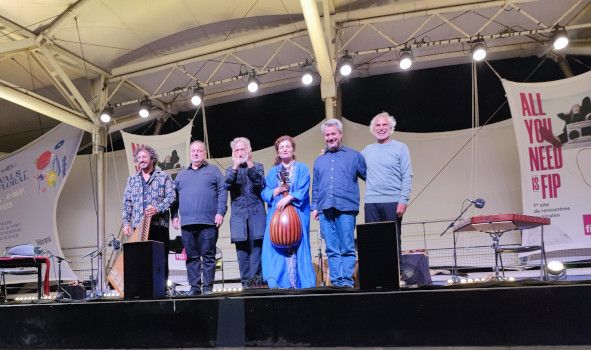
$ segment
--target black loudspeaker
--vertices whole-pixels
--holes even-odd
[[[399,289],[399,270],[398,243],[396,229],[396,222],[382,222],[363,224],[357,225],[358,260],[359,266],[359,285],[361,290],[395,290]]]
[[[64,285],[61,285],[62,291],[62,296],[65,298],[73,299],[74,300],[84,300],[86,297],[86,291],[83,285],[81,284],[68,284]]]
[[[164,298],[165,294],[165,287],[166,283],[164,269],[164,245],[162,242],[147,240],[149,241],[126,243],[123,245],[124,269],[124,299],[128,300],[137,299],[153,299]]]

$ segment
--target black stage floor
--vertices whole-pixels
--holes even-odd
[[[591,282],[547,283],[532,281],[449,287],[433,287],[384,292],[370,292],[324,288],[304,290],[276,290],[262,289],[190,298],[155,300],[121,301],[42,302],[33,304],[5,304],[0,307],[0,348],[164,348],[260,346],[267,347],[313,346],[318,347],[353,346],[375,347],[388,346],[484,346],[591,345],[591,300]]]

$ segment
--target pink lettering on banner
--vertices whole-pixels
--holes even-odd
[[[583,223],[585,235],[591,235],[591,215],[589,214],[585,215],[583,215]]]
[[[553,198],[559,198],[559,190],[562,184],[560,173],[556,172],[552,173],[540,173],[563,168],[563,163],[562,150],[560,142],[552,133],[552,120],[546,116],[543,106],[541,93],[529,93],[519,92],[523,120],[529,143],[528,151],[529,161],[529,168],[532,173],[531,191],[540,193],[542,199]]]
[[[543,110],[541,94],[539,93],[535,93],[535,97],[533,93],[520,93],[520,97],[522,108],[522,116],[544,116],[547,114]]]

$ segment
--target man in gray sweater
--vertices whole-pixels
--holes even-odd
[[[404,143],[391,139],[397,121],[385,111],[375,116],[370,123],[370,130],[376,139],[376,143],[370,144],[361,152],[367,165],[367,173],[364,210],[366,223],[386,221],[397,221],[397,235],[400,249],[401,225],[401,219],[407,208],[412,185],[412,179],[413,175],[409,150]]]
[[[182,239],[187,257],[186,264],[189,283],[191,287],[188,295],[208,294],[212,292],[215,273],[215,262],[216,244],[218,236],[218,228],[222,224],[227,208],[227,193],[224,187],[224,181],[221,171],[215,166],[208,164],[206,160],[207,155],[204,142],[196,141],[190,145],[190,166],[181,170],[175,180],[177,196],[178,200],[172,208],[173,222],[173,227],[181,229]]]

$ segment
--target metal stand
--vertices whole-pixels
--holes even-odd
[[[63,293],[69,294],[62,288],[62,272],[61,265],[62,261],[66,261],[70,263],[72,262],[64,257],[52,255],[52,257],[55,257],[58,261],[58,279],[57,292],[56,299],[63,299]],[[71,294],[69,297],[71,298]]]
[[[455,231],[452,231],[453,241],[453,258],[452,279],[453,283],[459,283],[460,281],[458,274],[457,253],[457,235]],[[464,209],[461,212],[448,226],[439,236],[441,237],[448,231],[453,228],[455,224],[462,216],[474,203],[470,200],[470,204]]]
[[[499,259],[501,259],[500,242],[500,238],[505,231],[494,231],[492,232],[487,232],[485,233],[489,234],[493,241],[492,247],[494,251],[495,259],[494,275],[494,279],[497,281],[504,280],[504,270],[503,272],[503,276],[501,276],[501,272],[499,266]]]
[[[103,285],[102,280],[102,275],[99,282],[99,274],[101,270],[102,260],[102,256],[103,252],[109,245],[109,243],[105,243],[103,246],[81,257],[83,258],[90,257],[91,271],[90,279],[91,283],[91,289],[90,298],[97,298],[102,296],[104,292],[102,286]],[[97,264],[97,281],[95,284],[94,269],[94,259],[98,257],[99,258]],[[100,290],[97,290],[96,285],[100,283]]]
[[[321,286],[324,287],[326,286],[326,283],[324,279],[324,267],[322,249],[322,240],[321,236],[320,227],[319,227],[317,235],[318,247],[318,256],[317,254],[318,260],[318,267],[321,279]]]
[[[60,300],[63,299],[63,293],[69,294],[62,288],[62,269],[61,267],[62,261],[67,261],[65,262],[71,263],[72,261],[67,259],[64,257],[55,255],[51,251],[47,250],[43,252],[48,255],[49,255],[50,258],[54,258],[57,259],[58,263],[58,281],[56,295],[56,300]]]

